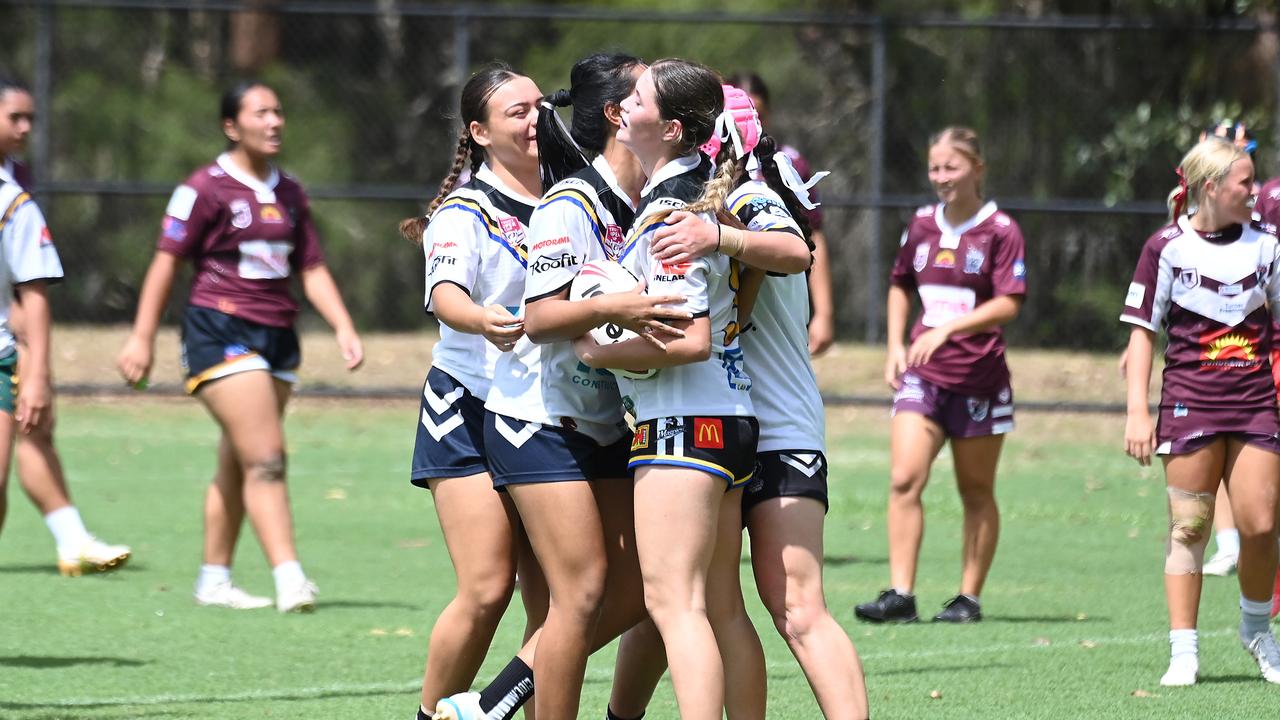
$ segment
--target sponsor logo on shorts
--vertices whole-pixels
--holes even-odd
[[[1011,398],[1011,392],[1010,388],[1006,387],[1000,390],[997,396],[998,401],[1001,403],[1008,403]]]
[[[530,251],[536,251],[544,248],[567,244],[569,244],[570,240],[569,236],[561,236],[540,241],[531,246]]]
[[[248,228],[252,223],[252,211],[249,202],[243,199],[235,199],[230,202],[229,206],[232,213],[231,223],[233,227],[240,229]]]
[[[177,242],[181,242],[185,240],[187,235],[186,223],[171,216],[166,216],[162,222],[163,236],[167,239]]]
[[[682,420],[678,419],[669,419],[665,421],[663,429],[658,432],[656,440],[659,442],[681,435],[685,433],[685,426]]]
[[[1180,402],[1175,404],[1173,411],[1173,416],[1176,418],[1181,418],[1186,417],[1189,413],[1188,408],[1182,403]]]
[[[950,250],[943,249],[938,251],[934,258],[933,267],[941,269],[953,269],[956,264],[955,254]]]
[[[499,225],[507,241],[513,244],[520,244],[525,240],[526,232],[518,218],[508,216],[499,218]]]
[[[718,418],[700,418],[694,417],[694,447],[706,449],[724,449],[724,433],[722,420]]]
[[[919,244],[916,249],[915,255],[913,259],[913,267],[914,271],[919,272],[923,271],[927,264],[930,247],[926,244]]]
[[[647,449],[650,443],[649,436],[650,425],[646,424],[641,424],[636,429],[632,440],[631,451],[635,451]]]
[[[260,206],[259,217],[262,222],[269,224],[279,224],[285,221],[283,216],[278,208],[274,204]]]
[[[224,347],[224,361],[231,361],[244,356],[251,354],[250,349],[241,344],[232,344]]]
[[[985,261],[985,255],[979,248],[971,247],[967,247],[965,254],[964,274],[979,274]]]
[[[990,403],[989,399],[985,398],[980,398],[970,397],[966,399],[966,405],[968,413],[972,420],[976,422],[981,422],[987,418],[989,413]]]
[[[563,269],[578,265],[578,260],[576,256],[567,252],[565,252],[556,257],[541,258],[528,267],[532,272],[539,273],[554,269]]]

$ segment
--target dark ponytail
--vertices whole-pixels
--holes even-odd
[[[778,151],[775,140],[769,134],[763,134],[754,151],[765,183],[782,199],[793,219],[801,230],[804,238],[811,252],[815,247],[811,239],[812,231],[809,220],[809,210],[801,203],[792,190],[785,185],[774,157]]]
[[[495,62],[486,66],[471,77],[463,87],[460,98],[460,119],[462,124],[451,169],[441,184],[437,194],[429,205],[425,215],[404,219],[399,225],[400,233],[411,242],[420,243],[431,216],[454,189],[462,170],[470,158],[470,170],[473,176],[478,172],[484,160],[483,150],[472,137],[469,129],[472,122],[486,123],[488,116],[488,104],[495,92],[508,82],[522,76],[505,63]]]
[[[578,61],[571,70],[569,90],[560,90],[544,98],[545,105],[539,115],[537,130],[540,165],[545,189],[584,167],[603,151],[610,135],[604,112],[609,105],[618,105],[633,92],[635,84],[634,70],[644,64],[637,57],[619,53],[597,53]],[[556,119],[554,107],[574,107],[570,135],[566,136],[563,126]]]

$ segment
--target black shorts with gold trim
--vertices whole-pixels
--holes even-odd
[[[208,308],[189,305],[184,314],[181,339],[182,365],[186,378],[186,391],[193,394],[205,383],[237,373],[255,370],[265,370],[278,379],[294,384],[298,382],[296,371],[300,364],[301,354],[298,337],[293,328],[268,326]]]
[[[633,471],[638,467],[654,465],[684,467],[698,470],[723,478],[730,489],[740,487],[751,480],[756,464],[755,449],[759,434],[758,421],[753,417],[725,416],[685,416],[652,419],[638,423],[633,437],[628,468]]]
[[[829,510],[827,461],[823,452],[816,450],[780,450],[760,453],[757,457],[758,463],[753,479],[745,488],[743,498],[743,511],[744,521],[751,508],[764,501],[784,497],[807,497],[822,503],[825,509]]]

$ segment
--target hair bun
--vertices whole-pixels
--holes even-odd
[[[568,107],[572,105],[572,100],[570,91],[565,89],[560,89],[548,96],[548,102],[557,107]]]

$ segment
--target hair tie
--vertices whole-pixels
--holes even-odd
[[[773,157],[784,185],[792,192],[800,203],[808,210],[815,210],[821,204],[810,200],[809,190],[821,180],[831,173],[827,171],[822,171],[813,174],[809,180],[805,181],[795,167],[790,156],[783,152],[779,151]]]
[[[1186,206],[1187,197],[1189,193],[1189,187],[1184,174],[1183,168],[1179,166],[1176,170],[1176,174],[1178,178],[1178,189],[1175,193],[1173,199],[1174,203],[1173,214],[1175,219],[1181,215],[1183,210]]]
[[[560,89],[547,97],[547,101],[553,105],[559,107],[568,107],[572,105],[572,99],[570,91],[565,89]]]
[[[545,98],[540,102],[541,112],[550,114],[564,139],[571,145],[573,149],[581,158],[586,166],[591,164],[586,153],[573,136],[570,130],[565,124],[559,115],[556,111],[555,102],[555,96],[549,98]],[[568,92],[564,90],[559,90],[555,95],[558,96],[561,92],[567,96]]]

